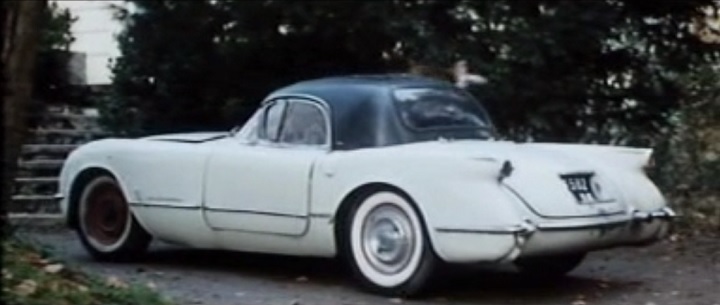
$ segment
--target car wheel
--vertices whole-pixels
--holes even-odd
[[[350,212],[347,224],[345,252],[355,276],[367,290],[383,295],[408,297],[419,294],[431,278],[438,260],[431,246],[421,217],[409,199],[399,193],[388,191],[380,191],[365,197]]]
[[[557,278],[562,277],[580,265],[587,253],[574,253],[572,254],[546,256],[530,257],[518,259],[514,263],[521,273],[522,273],[533,278]]]
[[[78,232],[82,245],[95,259],[115,261],[134,259],[146,251],[152,238],[139,224],[133,216],[125,197],[116,180],[108,176],[98,176],[90,181],[83,189],[79,200],[78,219]]]

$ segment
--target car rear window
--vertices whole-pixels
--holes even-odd
[[[401,88],[393,90],[393,95],[401,120],[411,128],[420,130],[431,129],[441,129],[490,128],[490,123],[484,111],[478,101],[459,89],[441,88]]]

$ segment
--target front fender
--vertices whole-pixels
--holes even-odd
[[[58,192],[59,204],[62,217],[68,221],[72,218],[73,208],[71,205],[74,196],[79,194],[72,194],[78,186],[77,183],[82,183],[83,176],[91,172],[101,171],[111,174],[116,180],[127,200],[131,203],[135,198],[121,173],[114,168],[111,162],[112,156],[99,149],[102,145],[96,145],[104,140],[89,143],[82,146],[71,152],[66,159],[60,172],[58,183]]]

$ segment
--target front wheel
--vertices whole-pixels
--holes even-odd
[[[429,242],[423,222],[416,209],[407,197],[392,191],[380,191],[366,197],[350,211],[345,237],[347,241],[345,251],[356,277],[370,291],[384,295],[408,297],[419,293],[430,280],[438,260]]]
[[[78,216],[79,224],[78,233],[83,246],[95,259],[100,260],[118,261],[134,259],[146,251],[151,240],[151,236],[137,223],[121,190],[116,180],[109,176],[98,176],[90,181],[83,189],[79,202]]]

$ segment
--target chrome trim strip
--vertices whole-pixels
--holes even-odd
[[[525,227],[518,225],[502,227],[491,227],[476,229],[450,228],[438,227],[440,228],[435,228],[436,231],[442,233],[456,233],[479,234],[512,234],[528,232],[531,230]]]
[[[169,205],[164,205],[150,204],[142,203],[132,202],[128,204],[135,207],[154,208],[162,208],[175,209],[196,210],[202,209],[202,207],[200,206],[191,206]]]
[[[622,218],[615,220],[609,220],[581,223],[566,223],[550,224],[546,223],[536,224],[538,230],[543,231],[556,231],[577,230],[599,228],[603,228],[620,226],[632,223],[630,218]]]
[[[57,193],[53,195],[53,198],[56,200],[63,200],[65,198],[64,194],[60,193]]]
[[[323,213],[314,213],[307,215],[300,215],[288,214],[272,212],[261,211],[245,210],[223,209],[215,208],[209,208],[198,206],[189,206],[167,205],[148,204],[142,203],[129,203],[130,205],[135,207],[156,208],[181,209],[188,210],[201,210],[209,212],[243,213],[259,215],[275,216],[279,217],[298,218],[331,218],[333,214]]]
[[[309,216],[305,215],[289,214],[284,213],[264,211],[250,210],[231,209],[217,208],[212,208],[204,207],[203,210],[210,212],[238,213],[271,216],[281,217],[294,218],[306,218]]]

